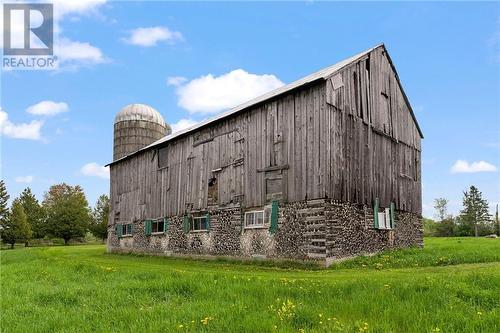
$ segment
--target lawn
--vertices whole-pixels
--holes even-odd
[[[81,246],[16,249],[1,251],[1,331],[6,332],[287,332],[498,332],[500,323],[500,239],[446,238],[430,238],[425,240],[425,248],[394,251],[371,257],[362,257],[340,263],[328,269],[322,269],[294,264],[280,264],[279,268],[269,264],[228,261],[209,261],[126,255],[105,254],[104,246]]]

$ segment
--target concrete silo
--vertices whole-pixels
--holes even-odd
[[[130,154],[146,146],[171,133],[171,128],[164,120],[160,113],[150,106],[143,104],[131,104],[126,106],[116,115],[114,125],[114,140],[113,159],[114,161]]]

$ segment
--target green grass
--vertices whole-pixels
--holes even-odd
[[[465,237],[444,237],[442,238],[425,238],[425,245],[423,249],[419,248],[415,248],[382,252],[373,256],[362,256],[330,266],[332,269],[345,268],[365,268],[369,269],[374,268],[378,269],[385,268],[401,268],[454,265],[474,263],[500,262],[500,239],[492,239]]]
[[[279,268],[268,265],[225,260],[209,261],[140,256],[104,254],[104,246],[79,246],[19,249],[1,251],[1,317],[0,328],[2,332],[276,332],[338,332],[497,332],[500,321],[500,239],[430,239],[425,240],[425,248],[389,252],[371,257],[362,257],[340,263],[329,269],[281,263]]]

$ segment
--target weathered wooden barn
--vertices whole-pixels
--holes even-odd
[[[214,118],[177,133],[169,134],[169,127],[158,112],[145,105],[129,105],[116,116],[115,124],[114,161],[110,163],[111,181],[111,207],[108,244],[109,251],[130,251],[186,255],[222,255],[252,257],[314,259],[329,264],[332,260],[393,247],[418,246],[422,245],[421,202],[421,145],[422,133],[385,46],[380,45],[234,108]]]

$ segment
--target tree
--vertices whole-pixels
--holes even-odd
[[[0,235],[0,239],[4,240],[6,242],[3,237],[6,237],[7,229],[11,227],[8,224],[8,220],[9,210],[7,206],[8,200],[9,200],[9,196],[6,188],[4,180],[0,180],[0,230],[1,234]]]
[[[490,221],[490,217],[488,204],[486,200],[482,198],[482,194],[475,186],[471,186],[468,191],[464,192],[463,204],[464,208],[461,210],[459,226],[460,234],[465,236],[469,236],[473,235],[477,237],[479,234],[480,229],[487,230],[487,227]]]
[[[448,237],[455,236],[456,234],[456,225],[454,217],[450,215],[439,223],[437,223],[436,230],[436,236],[441,237]]]
[[[436,236],[436,231],[438,223],[437,224],[434,220],[427,218],[423,218],[422,221],[423,227],[423,231],[424,237],[435,236]]]
[[[436,216],[440,222],[444,220],[448,217],[447,206],[449,201],[447,199],[443,198],[438,198],[434,200],[434,207],[436,210]]]
[[[438,223],[436,223],[435,230],[435,235],[441,237],[447,237],[454,236],[456,229],[455,220],[452,215],[448,213],[448,205],[449,201],[445,198],[438,198],[434,200],[434,207],[436,211],[435,215],[438,219]]]
[[[495,232],[497,236],[500,236],[500,228],[499,211],[498,203],[496,206],[495,221]]]
[[[11,245],[13,249],[16,242],[27,242],[31,237],[31,231],[30,226],[28,223],[26,215],[23,208],[18,199],[15,199],[12,204],[11,211],[2,231],[2,238],[4,242]]]
[[[108,233],[107,230],[109,217],[110,207],[109,199],[107,195],[101,195],[98,199],[94,208],[92,212],[92,223],[90,229],[94,236],[104,241],[107,237]]]
[[[88,229],[90,218],[90,210],[83,190],[79,185],[73,186],[62,183],[50,187],[49,191],[45,194],[44,199],[42,204],[47,215],[47,231],[51,236],[63,238],[66,246],[71,238],[83,237]]]
[[[9,211],[7,204],[9,199],[9,195],[8,195],[4,180],[0,180],[0,223],[4,223],[6,221]]]
[[[43,209],[29,187],[20,194],[19,200],[27,216],[27,219],[33,233],[33,238],[43,238],[46,234],[46,227],[44,210]]]

